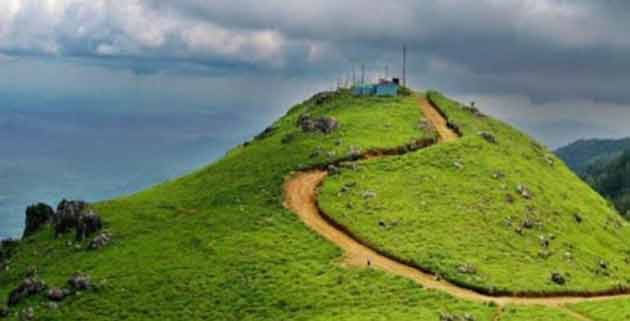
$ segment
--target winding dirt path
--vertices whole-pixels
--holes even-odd
[[[601,301],[616,298],[630,298],[630,295],[571,296],[528,297],[502,296],[490,296],[473,291],[436,278],[433,274],[427,273],[422,270],[386,256],[376,250],[365,245],[338,226],[320,210],[317,204],[317,190],[328,174],[325,170],[311,170],[298,173],[286,181],[284,205],[299,216],[310,228],[339,247],[345,252],[346,265],[376,268],[414,281],[426,288],[442,291],[461,299],[478,302],[493,302],[500,306],[511,305],[540,305],[560,308],[580,320],[590,320],[563,306],[582,302]],[[439,142],[451,142],[459,137],[447,126],[447,122],[441,115],[428,101],[425,97],[418,97],[418,103],[426,118],[432,122],[440,136]]]
[[[421,109],[426,119],[431,122],[438,133],[438,137],[440,143],[450,142],[455,140],[459,137],[454,131],[449,128],[447,124],[447,120],[432,106],[425,95],[421,95],[423,96],[418,97],[418,102]]]

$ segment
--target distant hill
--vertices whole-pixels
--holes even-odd
[[[582,139],[574,142],[566,146],[559,148],[555,152],[560,158],[564,160],[567,165],[577,173],[582,175],[587,168],[595,162],[609,160],[620,155],[625,150],[630,150],[630,138],[625,138],[623,139]]]
[[[583,177],[591,186],[613,202],[616,208],[627,217],[630,217],[630,149],[621,152],[618,156],[599,160],[590,165],[584,170]]]
[[[630,138],[616,139],[598,139],[580,140],[561,148],[555,152],[561,158],[592,187],[612,202],[618,210],[626,216],[630,216]]]

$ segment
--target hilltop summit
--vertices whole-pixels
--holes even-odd
[[[256,138],[229,151],[224,158],[200,170],[133,195],[93,205],[113,241],[103,248],[91,250],[68,234],[55,239],[52,229],[42,229],[2,254],[5,271],[0,273],[0,296],[7,297],[12,290],[25,284],[47,287],[56,299],[66,286],[81,290],[53,305],[47,295],[34,295],[11,308],[8,319],[31,317],[52,320],[462,320],[623,320],[630,303],[625,295],[630,270],[629,225],[545,147],[507,125],[434,92],[387,97],[353,97],[348,90],[316,96],[295,106]],[[290,203],[292,195],[285,187],[295,178],[313,172],[326,173],[295,190],[309,197],[302,202],[327,215],[321,230],[314,228]],[[330,239],[342,234],[374,254],[352,257],[353,252]],[[444,128],[456,136],[445,140]],[[320,234],[330,228],[340,234]],[[301,126],[307,118],[310,126]]]

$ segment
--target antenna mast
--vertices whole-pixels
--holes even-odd
[[[402,61],[403,66],[402,75],[402,82],[404,87],[406,87],[407,83],[406,82],[406,53],[407,49],[406,45],[403,45],[402,51],[403,49],[402,55],[403,63]]]
[[[362,64],[361,67],[361,84],[365,84],[365,64]]]

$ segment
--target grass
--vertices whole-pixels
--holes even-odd
[[[67,299],[56,310],[47,309],[44,297],[34,297],[15,308],[13,312],[33,306],[38,320],[401,320],[440,320],[440,314],[472,315],[476,321],[491,321],[496,311],[495,306],[459,300],[440,292],[424,289],[411,281],[374,270],[341,267],[342,254],[340,250],[307,228],[297,217],[282,207],[282,185],[286,176],[297,170],[343,158],[354,149],[392,148],[420,138],[431,138],[435,133],[420,130],[418,125],[422,117],[414,97],[382,98],[353,98],[345,91],[325,100],[314,98],[294,107],[274,125],[270,135],[235,148],[222,159],[185,177],[164,183],[136,194],[95,205],[114,237],[114,243],[100,251],[90,251],[67,244],[72,235],[56,240],[49,229],[22,241],[8,271],[0,272],[0,298],[16,286],[30,266],[37,266],[42,278],[51,286],[62,286],[73,271],[83,271],[91,275],[98,288]],[[376,181],[366,169],[373,167],[374,173],[393,175],[380,177],[379,183],[389,189],[405,168],[413,178],[426,170],[428,177],[459,179],[461,188],[472,185],[451,168],[453,158],[468,157],[463,160],[465,170],[484,163],[496,147],[503,152],[510,149],[501,131],[499,146],[493,147],[475,137],[474,131],[485,126],[504,126],[489,120],[478,120],[455,108],[447,109],[450,117],[460,122],[468,137],[455,144],[435,147],[387,162],[375,161],[365,163],[358,172],[346,172],[327,181],[325,189],[331,189],[329,200],[339,203],[334,186],[350,176],[359,174]],[[341,127],[332,134],[303,133],[295,124],[303,112],[315,116],[335,116]],[[599,205],[599,198],[590,192],[574,206],[583,206],[585,221],[581,228],[588,232],[601,225],[603,216],[613,213]],[[525,164],[545,164],[526,138],[506,129],[514,143],[512,155],[526,153],[533,158],[515,163],[520,172]],[[532,315],[555,316],[557,311],[532,307],[507,315],[513,321],[532,321]],[[570,184],[561,186],[565,191],[584,190],[560,164],[543,172],[551,179],[558,179],[558,170]],[[404,189],[385,206],[402,209],[410,201]],[[439,249],[443,242],[458,242],[463,235],[449,233],[435,239],[434,249]],[[412,208],[437,206],[449,198],[439,193],[425,205],[414,200]],[[505,185],[516,179],[505,161],[496,161],[506,172]],[[531,184],[536,203],[543,197],[538,185]],[[611,253],[618,243],[602,234],[595,234],[610,243]],[[486,179],[486,172],[480,172],[479,183],[500,184]],[[466,202],[450,199],[467,213]],[[600,214],[594,216],[586,205],[589,201]],[[429,184],[421,180],[411,182],[414,188]],[[384,195],[380,192],[371,204],[378,205]],[[519,200],[513,209],[524,209],[525,201]],[[590,251],[592,245],[587,237],[583,251]],[[533,239],[535,232],[530,230],[523,239]],[[372,183],[367,180],[357,185],[362,189]],[[358,231],[370,224],[351,225]],[[375,213],[389,213],[375,205]],[[611,259],[612,266],[617,270],[618,262]],[[437,224],[434,233],[443,233]],[[400,234],[406,238],[416,234]],[[424,155],[434,155],[427,161]]]
[[[15,308],[14,312],[32,305],[39,320],[419,320],[439,320],[440,312],[471,313],[478,321],[489,321],[494,309],[488,306],[457,300],[442,293],[424,290],[415,283],[374,270],[342,268],[339,263],[342,253],[336,247],[309,230],[297,217],[282,207],[282,185],[284,178],[294,170],[345,156],[353,148],[394,147],[431,134],[419,131],[417,125],[421,115],[413,97],[393,98],[353,98],[344,93],[318,106],[313,99],[296,106],[277,122],[270,136],[233,149],[221,160],[189,175],[136,194],[96,205],[115,241],[107,248],[94,252],[65,245],[71,237],[55,240],[49,230],[22,241],[8,271],[0,273],[0,297],[4,297],[22,278],[29,266],[37,266],[41,277],[51,286],[62,286],[72,272],[81,271],[89,273],[99,289],[66,299],[57,311],[44,308],[45,299],[37,296]],[[340,129],[330,135],[302,132],[296,125],[297,118],[305,111],[313,115],[328,115],[336,117],[340,124]]]
[[[457,104],[433,92],[431,97],[465,135],[456,142],[440,145],[402,156],[362,162],[357,170],[344,170],[339,175],[328,178],[321,189],[319,201],[323,211],[358,236],[382,251],[430,270],[453,282],[488,293],[530,293],[541,294],[604,291],[630,285],[630,227],[605,201],[578,178],[544,147],[509,126],[488,117],[475,116]],[[563,286],[555,283],[550,279],[553,272],[561,273],[567,281]],[[496,136],[497,144],[490,143],[477,134],[485,130]],[[518,186],[526,188],[532,196],[528,199],[522,196]],[[365,197],[373,192],[376,197]]]
[[[566,312],[556,309],[546,307],[534,306],[528,306],[524,307],[518,306],[508,306],[503,309],[500,320],[503,321],[520,321],[524,320],[531,321],[580,321],[573,317]]]
[[[594,321],[625,321],[630,320],[630,299],[625,299],[611,300],[603,302],[591,302],[583,303],[572,306],[572,309],[582,314],[587,316]]]

